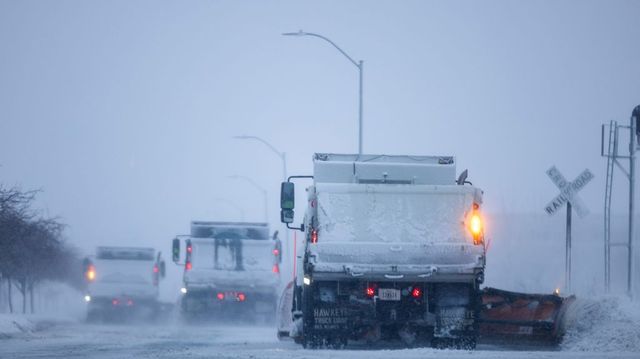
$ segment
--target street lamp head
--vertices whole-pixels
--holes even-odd
[[[284,36],[304,36],[308,34],[303,31],[304,30],[300,30],[297,32],[293,32],[285,33],[281,34]]]

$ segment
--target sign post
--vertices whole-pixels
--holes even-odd
[[[553,166],[545,172],[561,191],[558,195],[547,204],[545,211],[551,216],[553,215],[566,204],[567,208],[566,229],[566,245],[565,268],[565,287],[567,291],[571,291],[571,243],[572,209],[575,209],[579,217],[582,218],[589,214],[588,210],[581,199],[577,194],[584,186],[592,180],[594,176],[590,170],[586,169],[572,182],[567,181],[565,178],[555,166]]]

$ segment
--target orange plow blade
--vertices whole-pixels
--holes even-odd
[[[480,341],[503,344],[538,344],[555,345],[560,343],[564,334],[564,318],[567,309],[576,298],[572,296],[563,298],[557,295],[529,294],[512,292],[491,288],[484,288],[481,294],[481,305],[479,317],[479,323]]]

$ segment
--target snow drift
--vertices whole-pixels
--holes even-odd
[[[578,298],[568,310],[566,314],[566,322],[567,328],[564,341],[561,349],[569,351],[600,352],[640,352],[640,303],[632,301],[626,298],[612,297],[605,297],[598,299],[590,299]]]
[[[36,324],[31,321],[23,316],[18,315],[4,314],[0,314],[0,339],[3,339],[11,337],[17,334],[26,333],[30,333],[36,330]]]

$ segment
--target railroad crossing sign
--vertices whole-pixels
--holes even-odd
[[[545,208],[545,210],[549,215],[553,215],[568,202],[574,207],[579,217],[583,218],[590,213],[583,202],[577,194],[584,186],[592,180],[594,176],[590,170],[586,169],[572,182],[567,181],[565,178],[555,166],[553,166],[545,172],[561,191]]]
[[[567,181],[565,178],[555,166],[553,166],[545,172],[561,191],[544,209],[550,216],[553,215],[566,204],[567,209],[566,230],[566,250],[565,273],[565,287],[569,292],[571,288],[571,219],[572,207],[575,207],[576,211],[581,218],[588,215],[589,211],[577,194],[585,185],[593,179],[594,175],[587,168],[572,182]]]

